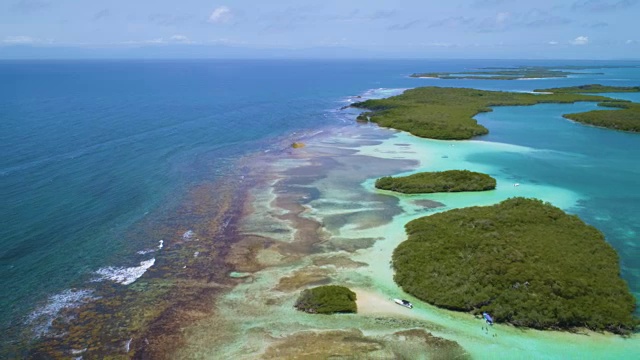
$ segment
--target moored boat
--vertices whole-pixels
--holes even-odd
[[[402,299],[393,299],[396,304],[406,307],[410,309],[414,308],[413,307],[413,304],[410,302],[406,300]]]

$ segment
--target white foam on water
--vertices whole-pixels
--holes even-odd
[[[82,349],[72,349],[71,352],[72,355],[77,355],[82,353],[86,351],[87,349],[88,348],[84,348]]]
[[[159,245],[154,249],[148,249],[137,251],[137,254],[142,255],[143,255],[154,252],[163,248],[163,240],[159,240]]]
[[[42,336],[48,332],[51,327],[54,320],[62,310],[77,307],[85,303],[98,298],[93,296],[93,291],[84,289],[78,290],[68,289],[60,293],[50,296],[46,304],[30,313],[26,320],[27,323],[33,326],[33,330],[36,337]]]
[[[140,266],[134,267],[108,267],[99,269],[96,273],[102,277],[98,280],[110,280],[124,285],[128,285],[134,282],[144,274],[155,262],[155,258],[141,262]]]
[[[194,231],[190,230],[188,230],[182,235],[183,240],[187,241],[192,240],[195,234]]]
[[[410,88],[378,88],[376,89],[372,89],[365,92],[360,96],[365,99],[379,99],[402,94],[402,93]]]

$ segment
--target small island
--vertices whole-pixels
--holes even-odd
[[[607,86],[599,84],[589,84],[577,86],[556,88],[540,89],[533,90],[536,92],[540,92],[563,93],[617,93],[636,92],[640,92],[640,86],[630,87]]]
[[[356,294],[347,287],[334,285],[328,285],[304,290],[297,300],[294,306],[298,310],[314,314],[352,313],[357,313]]]
[[[614,68],[636,68],[639,66],[633,65],[626,66],[622,65],[611,66],[605,65],[598,65],[576,66],[559,65],[557,66],[529,66],[509,67],[505,68],[501,67],[486,67],[460,72],[440,72],[414,73],[409,77],[420,78],[430,78],[450,80],[518,80],[535,79],[558,78],[565,78],[571,75],[584,75],[584,72],[575,72],[575,70],[607,69]],[[592,73],[589,75],[600,75],[604,73]]]
[[[357,120],[374,122],[381,126],[406,131],[418,137],[446,140],[461,140],[487,134],[488,130],[472,118],[479,113],[492,111],[491,107],[500,106],[520,106],[547,103],[573,103],[581,101],[598,102],[600,106],[614,107],[620,110],[596,110],[578,114],[567,114],[566,118],[585,123],[619,130],[640,131],[640,104],[618,100],[603,96],[582,94],[577,91],[553,92],[554,89],[542,89],[540,94],[491,91],[463,88],[421,87],[405,91],[403,94],[383,99],[373,99],[353,104],[350,106],[368,110],[360,115]]]
[[[636,132],[640,132],[640,104],[632,102],[620,100],[617,101],[613,100],[599,103],[598,105],[602,107],[617,108],[616,111],[606,110],[593,110],[588,112],[567,114],[563,115],[565,118],[590,125],[624,131]],[[579,86],[560,88],[538,89],[533,91],[558,94],[563,93],[619,93],[640,92],[640,86],[630,87],[607,86],[598,84],[580,85]]]
[[[495,321],[540,329],[562,329],[587,328],[598,331],[609,331],[620,334],[632,333],[639,322],[634,316],[635,300],[626,283],[621,279],[617,254],[597,229],[551,205],[535,199],[513,198],[492,206],[457,209],[411,221],[405,226],[409,238],[395,249],[392,260],[395,271],[394,279],[405,291],[431,304],[448,309],[476,313],[489,312]]]
[[[607,128],[615,130],[634,132],[640,132],[640,103],[621,102],[607,102],[597,104],[603,107],[619,108],[615,110],[594,110],[582,113],[578,113],[564,114],[563,117],[571,120],[590,125]]]
[[[375,187],[379,189],[392,191],[409,194],[448,192],[481,191],[492,190],[496,188],[496,180],[492,177],[488,175],[476,172],[465,170],[450,170],[439,172],[423,172],[401,177],[382,177],[376,181]]]
[[[552,69],[544,67],[518,67],[520,68],[502,69],[485,69],[484,71],[474,70],[466,72],[442,72],[420,73],[414,73],[409,77],[420,78],[430,78],[445,79],[449,80],[453,79],[476,80],[514,80],[525,79],[548,78],[562,78],[574,73],[565,71]]]

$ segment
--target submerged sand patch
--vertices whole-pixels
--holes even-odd
[[[397,332],[386,336],[366,336],[359,329],[350,329],[346,330],[320,331],[307,331],[299,332],[278,340],[264,352],[261,358],[266,359],[339,359],[367,358],[387,360],[400,359],[467,359],[471,357],[455,342],[440,338],[420,329],[414,329]]]
[[[412,317],[411,309],[400,306],[394,302],[392,298],[385,297],[379,293],[363,289],[354,289],[357,295],[357,299],[358,313],[365,315],[386,315],[388,316],[410,318]]]

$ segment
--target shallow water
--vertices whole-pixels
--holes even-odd
[[[299,331],[358,328],[368,335],[384,336],[400,330],[421,327],[438,336],[457,342],[475,358],[543,358],[547,359],[630,358],[640,350],[640,339],[592,333],[581,335],[549,331],[524,330],[498,324],[485,331],[484,322],[470,315],[438,309],[403,293],[393,281],[389,260],[393,249],[405,239],[404,224],[418,217],[458,207],[493,204],[512,196],[536,197],[566,209],[574,208],[581,197],[575,192],[551,185],[524,182],[518,187],[512,186],[516,175],[502,168],[474,162],[473,155],[511,154],[525,159],[537,151],[530,148],[479,141],[452,142],[419,139],[410,135],[368,126],[346,128],[308,140],[304,149],[282,159],[272,158],[273,166],[261,171],[286,181],[268,183],[255,192],[279,193],[264,207],[264,202],[256,197],[261,209],[252,213],[242,228],[248,236],[255,229],[254,222],[284,221],[287,232],[260,231],[260,235],[276,239],[252,260],[264,267],[223,297],[216,305],[217,315],[190,328],[188,345],[179,353],[182,358],[194,355],[205,358],[254,356]],[[443,170],[453,168],[465,168],[489,173],[498,179],[496,191],[473,193],[414,195],[395,195],[373,189],[372,175],[396,174],[424,170]],[[303,287],[328,283],[346,285],[370,300],[360,306],[359,315],[317,316],[299,313],[293,309],[293,302]],[[317,232],[296,226],[299,219],[311,219],[323,225]],[[395,297],[407,298],[415,304],[413,311],[398,307],[390,300]],[[445,207],[426,209],[415,202],[426,199],[443,203]],[[295,192],[298,183],[303,183],[308,192],[319,192],[319,196],[309,201],[305,194]],[[304,204],[304,210],[291,217],[291,204]],[[346,151],[337,156],[335,148],[352,150],[359,141],[357,152]],[[345,220],[337,223],[333,220],[336,215]],[[379,143],[369,144],[374,137]],[[333,161],[325,162],[327,155]]]

